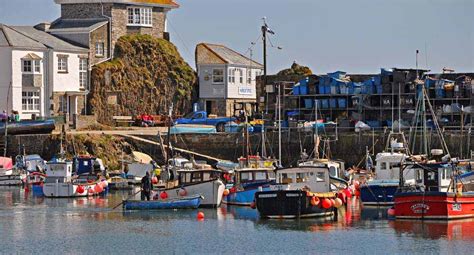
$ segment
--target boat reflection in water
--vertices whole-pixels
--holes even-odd
[[[474,241],[474,219],[468,219],[466,220],[442,221],[424,221],[402,220],[390,221],[389,224],[391,227],[395,229],[396,233],[400,235],[405,234],[409,234],[417,237],[433,239],[462,240]]]

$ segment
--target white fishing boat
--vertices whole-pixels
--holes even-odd
[[[73,177],[73,163],[70,161],[53,161],[47,163],[46,170],[46,174],[47,176],[44,182],[43,188],[43,192],[46,197],[57,198],[82,197],[100,194],[104,192],[108,184],[106,181],[88,182],[81,182]]]
[[[15,186],[22,185],[26,175],[24,171],[13,167],[13,162],[11,158],[5,157],[0,157],[0,186]]]
[[[217,170],[201,169],[182,169],[177,171],[178,177],[177,186],[159,190],[159,198],[171,198],[171,199],[189,196],[200,195],[204,197],[200,205],[202,207],[217,207],[221,204],[225,187],[225,186],[219,177],[221,172]],[[165,195],[160,193],[165,193]]]

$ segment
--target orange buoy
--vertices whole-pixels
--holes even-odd
[[[187,194],[187,193],[186,189],[182,188],[179,190],[179,195],[182,196],[186,196]]]
[[[392,207],[393,208],[389,208],[387,211],[388,216],[392,216],[391,217],[395,216],[395,209]]]
[[[99,184],[96,184],[94,188],[94,191],[97,193],[101,193],[103,191],[103,187]]]
[[[197,217],[198,220],[204,220],[205,215],[204,214],[203,212],[198,212]]]
[[[310,202],[312,206],[316,206],[319,205],[320,201],[321,200],[317,197],[315,196],[313,197],[312,197]]]
[[[340,198],[336,198],[335,200],[334,198],[334,207],[338,208],[342,206],[343,204],[342,200]]]
[[[225,196],[229,195],[230,192],[229,189],[225,189],[223,193],[223,196]]]
[[[160,198],[164,200],[168,198],[168,193],[167,195],[166,191],[163,191],[162,193],[161,191]]]
[[[152,177],[152,184],[158,184],[158,179],[155,175],[155,177]]]
[[[77,193],[80,194],[84,193],[85,189],[82,185],[79,185],[76,190]]]
[[[322,199],[322,200],[321,204],[324,209],[329,209],[332,205],[330,200],[326,198]]]

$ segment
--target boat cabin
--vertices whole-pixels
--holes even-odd
[[[314,160],[306,161],[299,163],[299,166],[310,166],[322,168],[328,168],[330,176],[342,179],[344,178],[343,172],[344,168],[344,162],[335,160],[323,159],[312,159]]]
[[[450,164],[423,164],[421,165],[413,167],[416,174],[415,182],[418,189],[419,187],[422,191],[447,192],[451,182],[451,178],[453,174],[452,168]]]
[[[275,174],[273,169],[257,168],[256,169],[250,168],[244,168],[246,169],[241,169],[235,170],[234,174],[234,178],[236,183],[250,183],[267,182],[273,180],[275,180]]]
[[[70,161],[58,161],[54,162],[48,162],[46,166],[46,175],[47,177],[45,181],[46,183],[59,181],[57,182],[70,182],[72,179],[73,167],[73,163]]]
[[[74,158],[75,162],[75,167],[77,176],[78,175],[89,174],[100,173],[104,171],[105,169],[104,165],[101,159],[95,157],[87,156],[79,156]]]
[[[179,180],[178,184],[179,186],[183,185],[185,186],[187,185],[200,183],[212,181],[219,179],[221,172],[217,170],[188,170],[182,169],[184,170],[178,170]]]
[[[275,189],[282,190],[305,190],[313,192],[326,192],[330,191],[330,183],[329,168],[318,167],[308,166],[306,167],[301,167],[281,169],[276,171],[276,179],[277,185],[271,186]]]

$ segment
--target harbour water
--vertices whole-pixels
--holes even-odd
[[[356,200],[352,201],[347,208],[340,210],[338,219],[267,220],[259,219],[257,211],[250,208],[223,206],[217,209],[202,209],[205,215],[204,221],[198,221],[196,217],[198,210],[143,212],[123,212],[121,208],[111,210],[130,194],[126,192],[113,192],[104,198],[54,199],[36,197],[20,188],[0,188],[0,254],[46,253],[51,254],[104,254],[115,253],[124,254],[156,252],[160,254],[176,253],[181,254],[251,254],[260,253],[283,254],[319,254],[323,253],[336,254],[346,253],[365,254],[409,254],[414,253],[471,254],[474,249],[474,221],[433,222],[399,221],[387,220],[386,208],[361,208]]]

